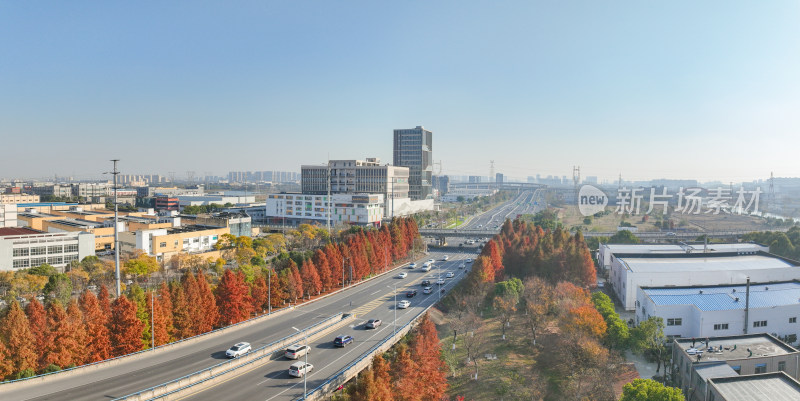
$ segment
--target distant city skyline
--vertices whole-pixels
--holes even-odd
[[[580,165],[582,174],[604,181],[666,178],[724,182],[800,176],[795,150],[800,149],[800,46],[799,3],[792,1],[759,2],[731,1],[648,3],[625,1],[532,2],[519,0],[496,3],[465,1],[378,3],[362,1],[229,4],[172,3],[6,2],[0,8],[0,178],[28,178],[60,176],[97,177],[112,168],[109,159],[121,159],[119,170],[125,174],[226,175],[230,171],[299,170],[302,164],[322,164],[328,159],[377,158],[392,163],[392,130],[422,126],[433,131],[433,157],[447,176],[490,175],[489,160],[495,160],[494,172],[521,179],[535,174],[572,177],[572,166]]]

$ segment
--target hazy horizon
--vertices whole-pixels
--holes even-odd
[[[422,125],[434,132],[433,155],[448,175],[489,175],[490,160],[495,160],[495,171],[513,177],[558,175],[571,177],[573,165],[581,166],[581,175],[607,180],[685,179],[725,182],[800,176],[800,164],[795,161],[800,125],[800,25],[796,23],[800,5],[792,0],[761,3],[734,1],[647,3],[633,1],[564,3],[520,1],[493,3],[463,1],[380,3],[362,1],[223,4],[188,2],[97,3],[44,1],[0,3],[0,131],[2,135],[0,178],[27,178],[60,176],[95,177],[112,168],[109,159],[119,159],[122,174],[209,175],[226,176],[228,171],[299,170],[302,164],[322,164],[325,160],[379,157],[383,163],[392,163],[392,129]]]

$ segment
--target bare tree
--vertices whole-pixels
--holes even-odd
[[[535,347],[537,334],[540,328],[546,325],[550,318],[550,313],[553,301],[553,289],[547,282],[536,276],[527,278],[524,282],[523,308],[526,325],[531,331],[532,339],[532,343]]]

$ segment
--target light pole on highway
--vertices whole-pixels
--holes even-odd
[[[395,283],[394,286],[394,333],[396,336],[397,328],[397,321],[396,323],[397,315],[397,286]],[[387,285],[387,287],[391,288],[393,286]]]
[[[310,347],[307,340],[307,332],[305,328],[302,332],[304,336],[304,341],[306,346],[305,359],[305,365],[303,370],[304,392],[303,396],[303,400],[306,400],[307,392],[307,378],[306,380],[308,365],[308,355]],[[292,326],[292,329],[296,330],[299,334],[302,331]]]
[[[268,314],[271,314],[271,280],[272,270],[268,268]]]

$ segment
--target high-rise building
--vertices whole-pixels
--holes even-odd
[[[503,183],[504,181],[504,175],[501,173],[496,173],[495,182],[498,183]]]
[[[393,161],[395,166],[409,167],[409,197],[413,200],[427,199],[432,197],[432,175],[433,171],[432,148],[432,131],[426,130],[422,126],[418,126],[412,129],[395,129],[394,134]]]

